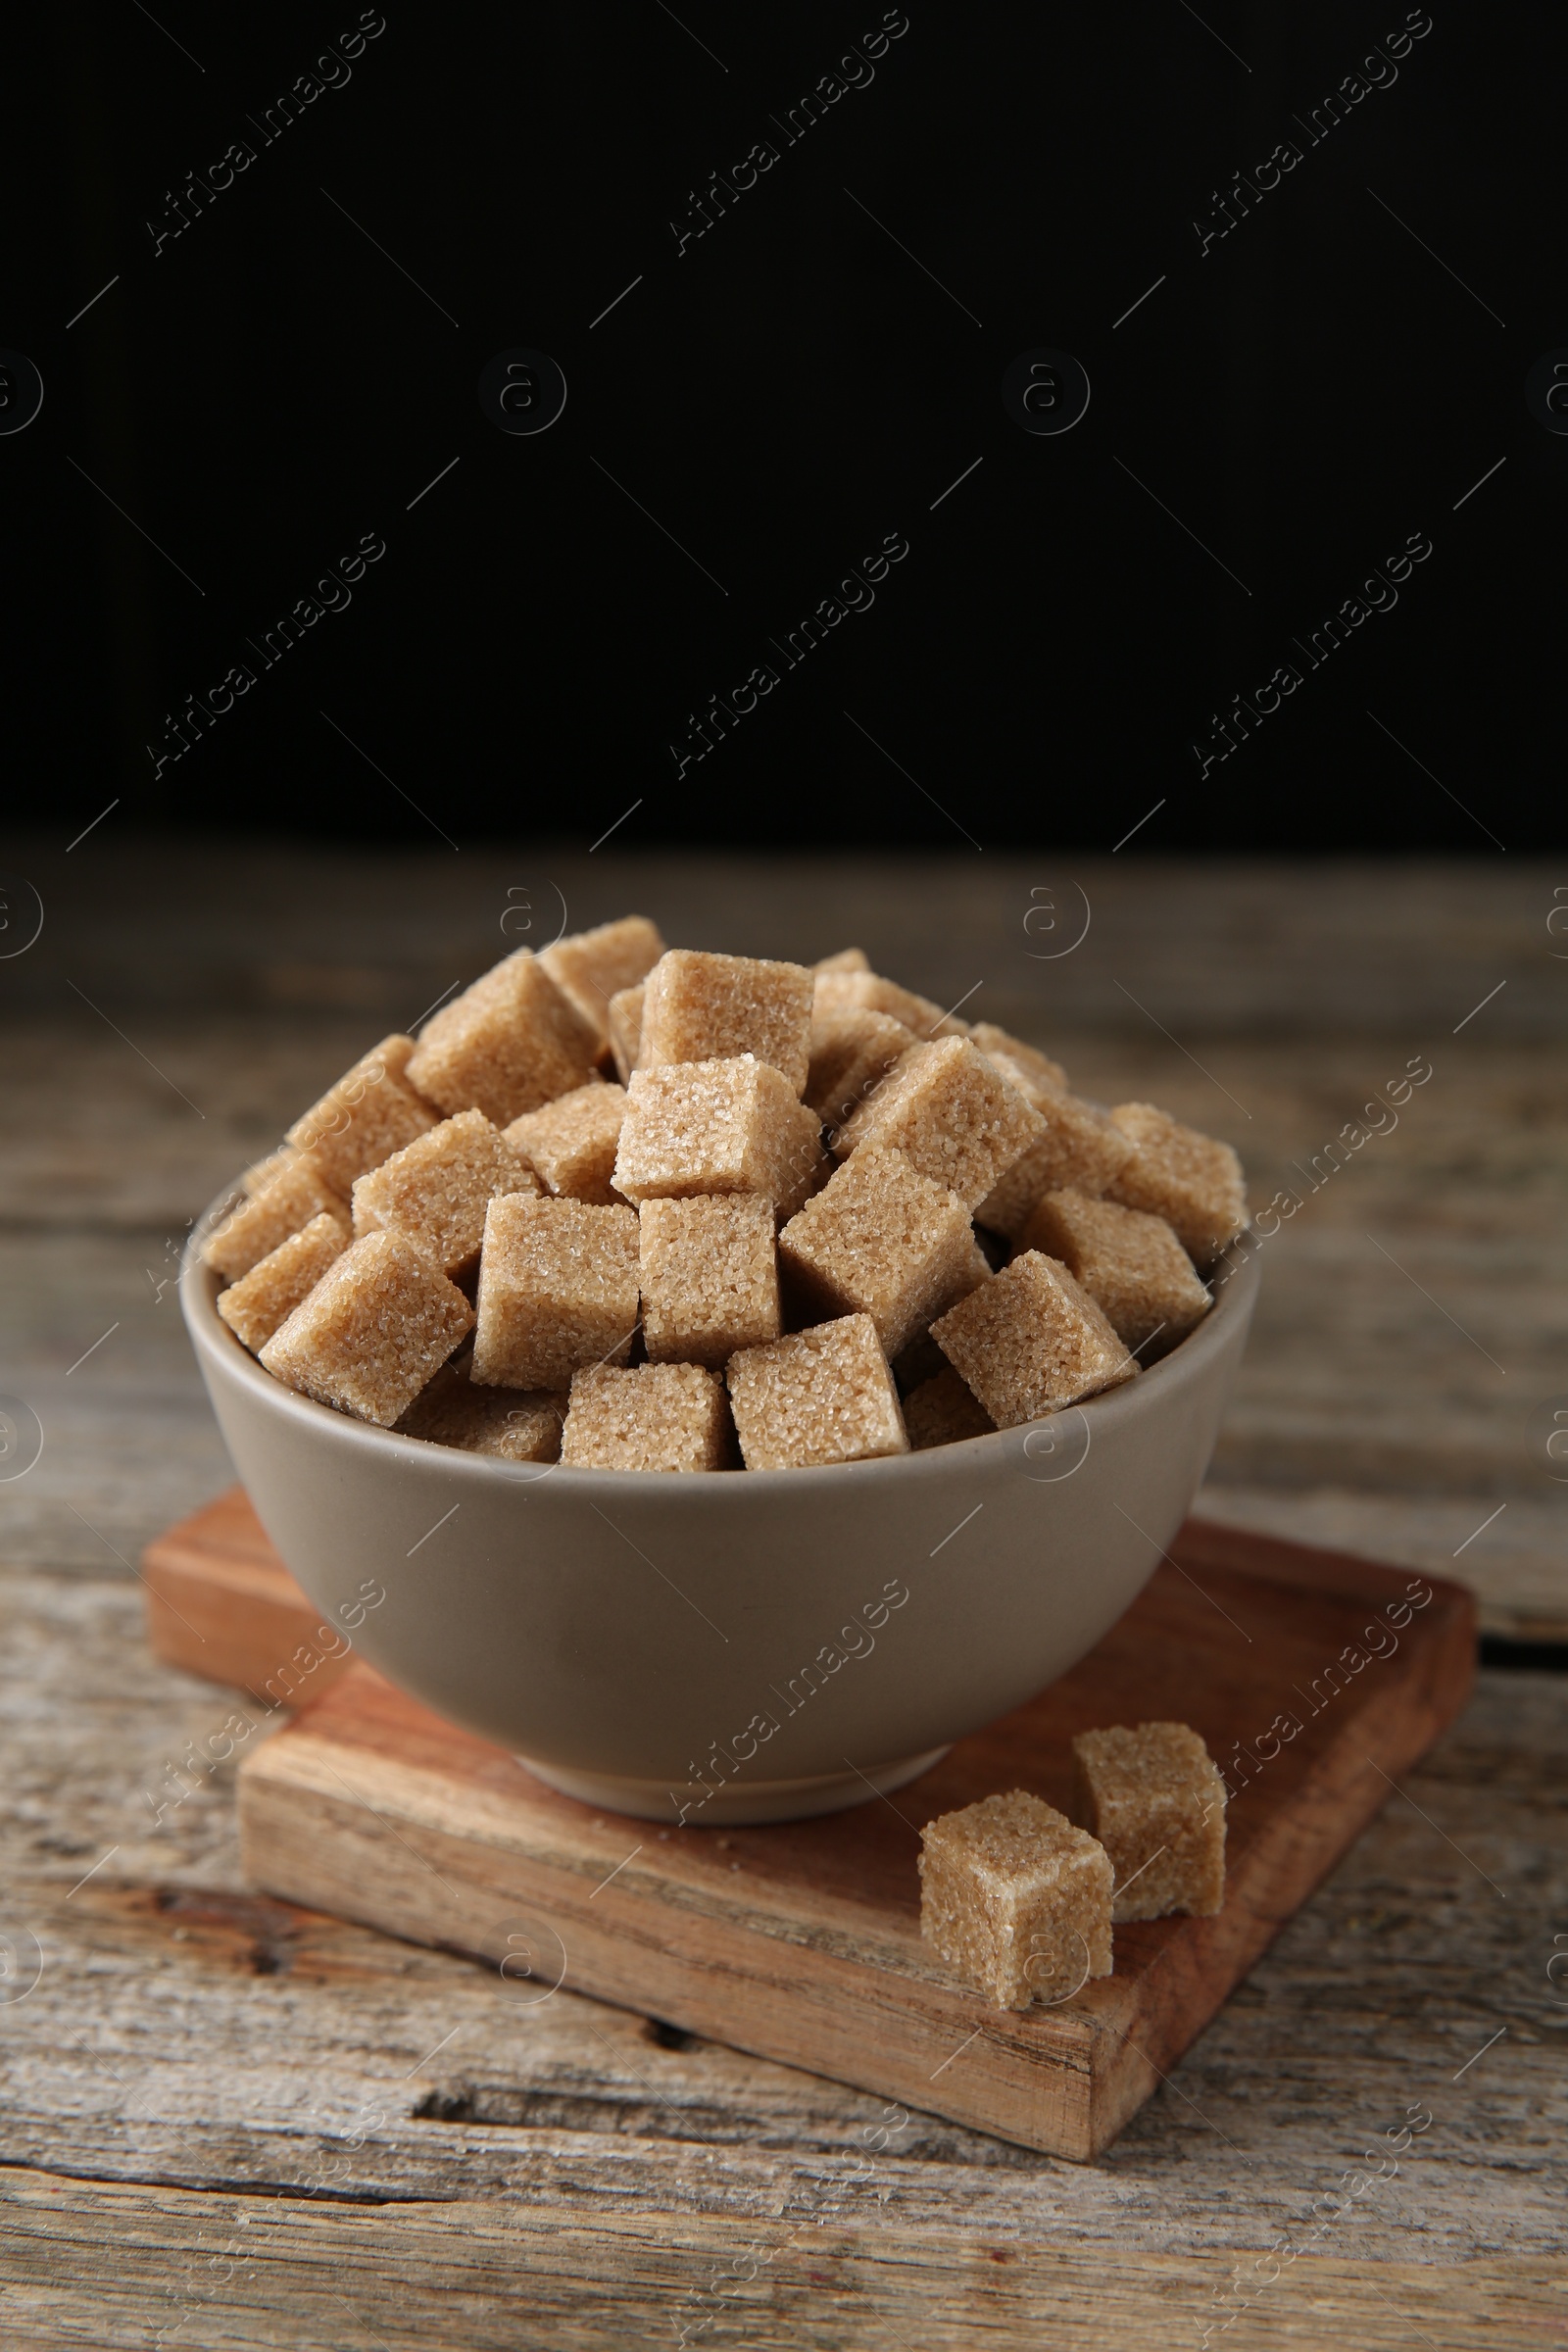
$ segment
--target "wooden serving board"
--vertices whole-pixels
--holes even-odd
[[[327,1626],[270,1544],[242,1488],[236,1486],[155,1540],[144,1551],[141,1564],[148,1637],[153,1650],[169,1664],[250,1692],[265,1706],[304,1704],[322,1694],[353,1658],[346,1635]]]
[[[1473,1601],[1460,1586],[1200,1522],[1189,1522],[1138,1603],[1075,1671],[1008,1717],[960,1742],[921,1781],[836,1817],[750,1829],[673,1829],[596,1811],[546,1788],[509,1755],[439,1719],[358,1661],[241,1767],[240,1815],[247,1870],[267,1891],[414,1939],[481,1956],[499,1971],[498,1997],[539,2001],[560,1984],[1054,2154],[1089,2161],[1109,2143],[1465,1700],[1474,1665]],[[1219,1917],[1140,1923],[1114,1932],[1114,1975],[1024,2014],[997,2012],[951,1980],[919,1939],[918,1827],[934,1814],[1018,1785],[1064,1805],[1075,1731],[1161,1717],[1193,1723],[1230,1781],[1227,1903]],[[230,1495],[161,1540],[146,1556],[156,1642],[164,1654],[263,1690],[279,1661],[288,1610],[299,1645],[309,1646],[318,1617],[270,1554],[241,1496]],[[172,1592],[190,1630],[171,1633]],[[203,1661],[191,1655],[194,1628],[206,1629]]]

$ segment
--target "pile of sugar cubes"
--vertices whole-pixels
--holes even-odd
[[[1073,1740],[1074,1781],[1070,1819],[1038,1796],[1020,1789],[993,1795],[925,1824],[920,1860],[922,1934],[954,1974],[999,2008],[1022,2010],[1038,1997],[1050,2006],[1069,1998],[1090,1979],[1112,1974],[1112,1926],[1175,1913],[1213,1917],[1223,1906],[1225,1881],[1225,1784],[1199,1734],[1183,1723],[1155,1722],[1085,1732]]]
[[[653,1471],[717,1471],[798,1468],[904,1453],[1024,1423],[1125,1381],[1190,1332],[1211,1303],[1200,1274],[1246,1221],[1242,1170],[1234,1152],[1142,1102],[1103,1111],[1071,1093],[1061,1066],[990,1023],[969,1024],[872,971],[858,949],[814,965],[665,948],[654,923],[636,915],[506,958],[427,1021],[420,1037],[388,1036],[299,1119],[204,1243],[223,1321],[274,1378],[325,1405],[421,1440],[521,1461]]]

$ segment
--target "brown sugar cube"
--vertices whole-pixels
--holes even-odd
[[[595,1030],[601,1054],[610,1046],[609,1007],[615,994],[641,982],[665,951],[657,926],[648,918],[632,915],[562,939],[539,954],[538,961]]]
[[[1013,1427],[1064,1407],[1135,1376],[1139,1369],[1100,1308],[1060,1263],[1030,1250],[977,1289],[932,1326],[932,1336],[1000,1428]]]
[[[810,968],[813,974],[839,971],[869,972],[871,967],[864,951],[857,947],[851,947],[819,959]]]
[[[291,1388],[358,1418],[390,1428],[474,1325],[473,1309],[430,1254],[401,1232],[379,1231],[359,1238],[340,1255],[259,1353],[263,1366]]]
[[[490,1202],[481,1255],[472,1380],[479,1385],[551,1390],[567,1389],[573,1372],[604,1361],[623,1361],[630,1349],[638,1318],[638,1228],[633,1210],[514,1193]]]
[[[451,1276],[470,1266],[478,1255],[489,1200],[497,1194],[539,1191],[538,1180],[512,1145],[480,1111],[467,1111],[434,1126],[353,1185],[353,1216],[355,1234],[393,1228],[421,1243]]]
[[[722,1383],[711,1372],[694,1363],[645,1363],[633,1369],[594,1368],[574,1374],[560,1456],[564,1467],[687,1473],[722,1470],[729,1459],[729,1419]]]
[[[350,1243],[349,1229],[341,1214],[325,1210],[281,1244],[217,1298],[218,1313],[252,1354],[258,1353]]]
[[[1073,1818],[1104,1846],[1115,1876],[1111,1917],[1116,1924],[1154,1919],[1175,1912],[1207,1917],[1222,1910],[1225,1886],[1225,1785],[1200,1737],[1184,1723],[1155,1722],[1093,1731],[1074,1737]]]
[[[412,1039],[393,1033],[360,1060],[288,1130],[287,1141],[313,1157],[322,1177],[347,1199],[357,1178],[436,1123],[437,1113],[424,1102],[406,1073],[415,1050]]]
[[[825,1149],[814,1113],[810,1113],[808,1128],[803,1119],[785,1164],[776,1205],[776,1218],[781,1225],[792,1217],[832,1179],[836,1164]],[[801,1103],[797,1108],[805,1112],[807,1106]]]
[[[549,1194],[604,1205],[614,1205],[617,1199],[612,1181],[626,1099],[622,1086],[595,1081],[511,1122],[505,1137],[536,1172]]]
[[[1162,1354],[1184,1338],[1209,1309],[1211,1298],[1175,1235],[1162,1219],[1065,1190],[1047,1193],[1034,1206],[1020,1236],[1022,1249],[1038,1250],[1063,1263],[1104,1313],[1124,1347],[1141,1354],[1158,1336]]]
[[[928,1331],[911,1341],[891,1360],[901,1396],[906,1399],[913,1390],[951,1368],[945,1355]],[[962,1297],[977,1288],[1005,1262],[1005,1244],[1000,1256],[995,1256],[984,1246],[991,1238],[977,1231]]]
[[[640,1063],[643,1069],[733,1058],[749,1054],[782,1072],[798,1099],[808,1076],[813,976],[799,964],[678,949],[665,953],[647,977],[642,1010]]]
[[[502,1129],[518,1116],[589,1081],[599,1049],[599,1035],[529,949],[521,949],[493,968],[428,1021],[408,1065],[409,1083],[450,1114],[476,1107]]]
[[[399,1433],[428,1442],[516,1462],[554,1463],[559,1457],[568,1396],[563,1392],[521,1392],[474,1387],[465,1362],[445,1364],[395,1425]]]
[[[760,1194],[790,1211],[816,1180],[822,1157],[819,1126],[813,1113],[796,1098],[788,1080],[772,1065],[748,1054],[738,1058],[642,1068],[632,1072],[613,1173],[614,1189],[629,1200],[746,1191]]]
[[[735,1353],[726,1374],[737,1433],[747,1470],[809,1467],[908,1452],[909,1447],[893,1380],[869,1315],[857,1314]]]
[[[640,1276],[644,1339],[649,1358],[720,1366],[737,1350],[778,1338],[781,1328],[773,1206],[765,1196],[744,1193],[644,1200],[639,1213]]]
[[[970,1209],[992,1193],[1001,1178],[1045,1133],[1044,1117],[965,1040],[950,1038],[910,1048],[832,1140],[834,1153],[842,1158],[863,1144],[874,1142],[902,1151],[923,1174],[956,1194]]]
[[[1062,1065],[993,1023],[974,1023],[969,1033],[973,1043],[1012,1084],[1039,1107],[1038,1094],[1054,1095],[1068,1092],[1067,1073]]]
[[[903,1411],[912,1449],[917,1451],[990,1433],[996,1426],[957,1372],[946,1366],[938,1373],[915,1388],[904,1398]]]
[[[936,1003],[867,970],[819,967],[813,990],[813,1014],[820,1015],[854,1010],[882,1012],[904,1023],[920,1042],[942,1037],[968,1035],[968,1024],[955,1015],[946,1014]]]
[[[297,1153],[262,1189],[231,1210],[208,1237],[201,1251],[205,1263],[230,1282],[240,1280],[284,1241],[324,1212],[338,1218],[347,1229],[348,1203],[325,1182],[312,1154]]]
[[[999,2009],[1025,2010],[1037,1995],[1050,2005],[1071,1997],[1090,1979],[1111,1975],[1111,1864],[1101,1844],[1039,1797],[1014,1788],[929,1821],[920,1832],[921,1935],[955,1975]]]
[[[252,1165],[243,1172],[239,1180],[240,1189],[248,1196],[253,1196],[262,1190],[299,1156],[295,1147],[286,1143]]]
[[[1151,1104],[1130,1102],[1111,1110],[1111,1119],[1136,1150],[1105,1189],[1120,1204],[1164,1218],[1194,1260],[1200,1265],[1208,1263],[1248,1221],[1243,1167],[1235,1150],[1176,1121]]]
[[[620,1084],[624,1087],[639,1059],[644,986],[639,983],[615,993],[611,1000],[607,1013],[607,1025],[611,1049]]]
[[[863,1312],[870,1316],[885,1353],[892,1358],[990,1273],[976,1250],[967,1209],[957,1197],[923,1175],[899,1152],[867,1145],[839,1167],[829,1183],[782,1228],[778,1245],[780,1262],[793,1279],[808,1312],[818,1316]]]
[[[890,1015],[861,1007],[813,1015],[810,1037],[810,1055],[805,1101],[830,1128],[843,1124],[908,1048],[919,1042],[911,1031]]]
[[[1031,1148],[1017,1157],[974,1211],[978,1222],[1012,1239],[1020,1233],[1036,1200],[1047,1191],[1070,1188],[1095,1198],[1104,1193],[1133,1156],[1126,1138],[1108,1116],[1066,1091],[1054,1095],[1041,1088],[1031,1098],[1045,1127]]]

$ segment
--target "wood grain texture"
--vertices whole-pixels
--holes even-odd
[[[141,1555],[148,1642],[159,1657],[193,1674],[246,1690],[265,1705],[305,1703],[323,1694],[351,1661],[343,1630],[322,1625],[319,1614],[269,1543],[242,1489],[234,1488],[163,1533]]]
[[[2,980],[15,1010],[56,1010],[63,971],[114,1012],[94,982],[112,987],[121,1008],[144,1015],[201,1004],[226,1014],[279,1013],[407,1028],[441,990],[471,977],[506,950],[643,909],[677,943],[809,960],[855,940],[885,969],[950,1004],[979,979],[988,995],[1073,1028],[1128,1025],[1109,973],[1176,1029],[1255,1037],[1396,1034],[1446,1013],[1449,1029],[1500,979],[1508,985],[1489,1022],[1492,1038],[1562,1036],[1568,1015],[1546,925],[1561,868],[1549,858],[1235,858],[987,850],[982,856],[858,848],[762,854],[613,845],[591,857],[561,841],[470,842],[461,854],[365,843],[282,842],[234,834],[212,839],[121,837],[91,863],[65,858],[58,837],[10,838],[13,868],[33,880],[50,910],[41,940]]]
[[[146,2344],[190,2303],[186,2342],[351,2347],[360,2341],[328,2284],[390,2342],[515,2343],[522,2310],[544,2344],[676,2343],[690,2293],[715,2343],[984,2342],[991,2295],[1024,2341],[1086,2322],[1084,2295],[1113,2296],[1118,2342],[1198,2347],[1214,2308],[1236,2322],[1218,2344],[1410,2343],[1558,2341],[1568,2003],[1547,1974],[1568,1878],[1568,1729],[1556,1677],[1483,1674],[1476,1697],[1102,2159],[1076,2166],[563,1991],[539,2005],[488,1968],[245,1890],[234,1838],[233,1760],[194,1769],[237,1705],[254,1724],[238,1754],[283,1720],[160,1664],[140,1642],[141,1598],[125,1580],[0,1576],[0,1864],[7,1933],[36,1936],[43,1969],[27,1998],[5,2007],[0,2177],[39,2207],[0,2232],[0,2281],[26,2280],[23,2341]],[[1347,2175],[1416,2105],[1435,2118],[1388,2180],[1352,2198]],[[253,2272],[204,2265],[242,2224],[280,2231]],[[761,2266],[743,2312],[711,2279],[748,2260]],[[1267,2249],[1282,2237],[1298,2257],[1256,2301]],[[957,2265],[945,2301],[910,2246]],[[148,1800],[177,1781],[185,1797],[156,1821]]]
[[[416,1939],[477,1952],[538,1992],[567,1985],[1033,2147],[1085,2162],[1107,2147],[1257,1957],[1465,1701],[1474,1663],[1473,1608],[1463,1590],[1199,1523],[1183,1534],[1126,1616],[1080,1665],[1026,1706],[964,1741],[906,1789],[837,1815],[762,1829],[658,1828],[596,1812],[542,1786],[508,1754],[450,1726],[360,1664],[240,1770],[240,1817],[248,1875],[267,1891]],[[1020,1786],[1067,1807],[1075,1731],[1175,1716],[1194,1724],[1237,1789],[1227,1813],[1227,1902],[1217,1919],[1171,1918],[1117,1930],[1114,1974],[1017,2014],[995,2011],[953,1981],[920,1939],[916,1859],[921,1823],[995,1791]],[[184,1527],[152,1550],[198,1562],[211,1528],[225,1566],[237,1512]]]
[[[237,2196],[168,2196],[23,2172],[0,2187],[13,2282],[7,2305],[29,2352],[77,2341],[107,2348],[165,2339],[226,2351],[343,2352],[362,2343],[401,2352],[459,2342],[466,2352],[580,2352],[635,2344],[743,2345],[766,2352],[904,2352],[984,2344],[995,2351],[1168,2352],[1172,2344],[1245,2345],[1249,2352],[1317,2352],[1347,2343],[1360,2352],[1401,2352],[1420,2339],[1450,2352],[1516,2352],[1519,2345],[1563,2341],[1556,2308],[1568,2286],[1568,2260],[1482,2260],[1441,2270],[1406,2262],[1367,2267],[1307,2254],[1246,2303],[1234,2293],[1222,2257],[1052,2252],[1004,2233],[933,2223],[916,2229],[889,2215],[861,2223],[811,2207],[722,2225],[676,2222],[659,2232],[610,2212],[583,2219],[502,2202],[371,2210],[304,2206]],[[89,2300],[77,2282],[108,2239],[121,2251]]]
[[[1272,1243],[1252,1344],[1202,1512],[1467,1579],[1492,1632],[1568,1636],[1568,1494],[1544,1483],[1522,1439],[1529,1406],[1566,1388],[1562,1200],[1568,1158],[1561,1059],[1568,1000],[1544,923],[1562,871],[1536,861],[1291,864],[1003,857],[731,859],[466,846],[464,855],[111,841],[108,825],[66,861],[55,842],[13,847],[49,909],[39,946],[0,968],[9,1115],[0,1130],[0,1362],[46,1422],[43,1461],[0,1494],[0,1557],[52,1572],[0,1576],[0,1931],[38,1937],[44,1968],[28,1998],[0,2005],[0,2165],[14,2196],[0,2229],[0,2334],[21,2344],[268,2346],[676,2343],[695,2292],[715,2344],[1200,2344],[1220,2297],[1219,2347],[1560,2343],[1566,1999],[1546,1971],[1568,1927],[1568,1740],[1558,1677],[1484,1672],[1475,1698],[1100,2161],[1080,2167],[739,2052],[563,1991],[536,2009],[499,1998],[495,1971],[245,1891],[235,1843],[234,1759],[197,1764],[237,1708],[264,1740],[283,1716],[186,1677],[145,1650],[133,1566],[145,1542],[231,1480],[165,1278],[191,1216],[365,1046],[519,941],[499,931],[509,888],[531,881],[535,921],[586,923],[641,904],[685,943],[811,956],[859,936],[876,960],[948,1004],[981,981],[975,1006],[1056,1051],[1102,1100],[1146,1095],[1237,1142],[1262,1199],[1418,1050],[1436,1065],[1397,1130],[1357,1152]],[[1032,961],[1031,890],[1078,879],[1094,906],[1090,936],[1065,959]],[[1435,2116],[1391,2181],[1351,2199],[1346,2171],[1417,2101]],[[1264,2250],[1283,2237],[1299,2256],[1259,2298]]]

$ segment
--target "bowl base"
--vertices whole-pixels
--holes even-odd
[[[929,1770],[949,1752],[947,1744],[887,1763],[866,1771],[761,1782],[741,1782],[719,1788],[570,1771],[521,1756],[516,1760],[546,1786],[589,1805],[676,1827],[711,1828],[805,1819],[844,1810],[900,1788]]]

